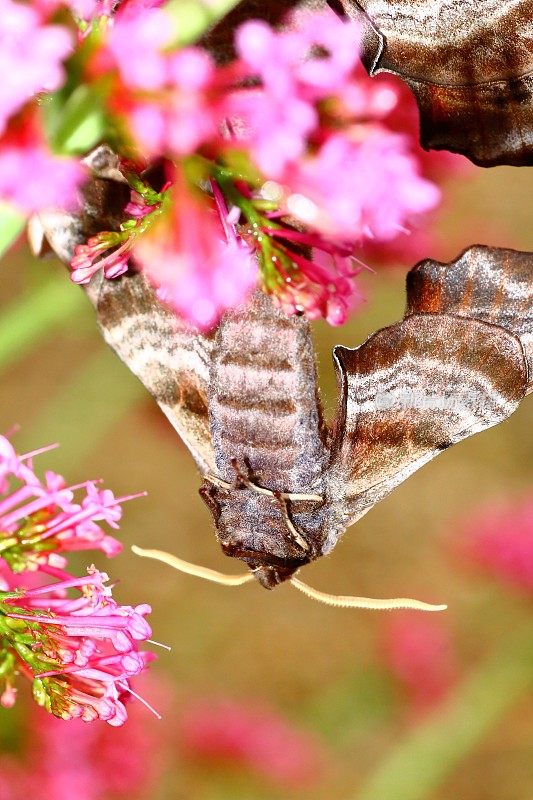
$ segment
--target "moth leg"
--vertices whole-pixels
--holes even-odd
[[[238,465],[237,459],[232,458],[230,463],[236,473],[238,482],[243,484],[247,488],[264,495],[277,498],[280,497],[284,500],[299,501],[308,501],[320,503],[324,503],[324,498],[320,495],[309,493],[303,493],[281,492],[269,489],[259,485],[248,477],[244,476]],[[215,479],[222,485],[219,478]]]
[[[297,529],[290,517],[286,500],[281,492],[272,492],[273,496],[279,503],[285,523],[290,534],[296,544],[307,553],[310,549],[310,545],[305,538]]]

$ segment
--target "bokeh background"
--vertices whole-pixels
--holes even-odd
[[[374,596],[412,596],[450,604],[445,614],[426,616],[331,609],[315,604],[285,585],[270,593],[253,584],[230,590],[176,573],[159,564],[138,559],[129,552],[130,544],[166,549],[192,561],[226,571],[240,570],[220,553],[213,534],[210,515],[197,494],[200,478],[188,453],[148,395],[100,339],[89,303],[55,260],[36,262],[22,244],[2,261],[0,288],[0,431],[21,426],[12,438],[20,452],[51,442],[61,442],[61,449],[41,456],[37,466],[61,471],[72,483],[99,476],[119,494],[146,489],[149,496],[127,504],[121,530],[125,553],[111,562],[96,558],[97,564],[119,580],[118,601],[151,603],[154,638],[173,647],[162,651],[141,692],[164,716],[160,723],[136,703],[129,724],[116,732],[101,722],[89,727],[45,719],[23,694],[14,710],[0,710],[0,800],[15,798],[19,771],[46,770],[32,797],[80,800],[131,798],[190,800],[530,800],[533,795],[533,638],[530,590],[482,569],[464,555],[461,543],[482,527],[496,503],[504,506],[509,538],[517,532],[513,514],[533,497],[533,403],[530,399],[509,421],[453,448],[422,469],[351,529],[332,555],[306,568],[305,581],[328,592]],[[506,168],[472,170],[448,184],[429,256],[448,261],[473,241],[533,250],[531,170]],[[362,276],[367,302],[341,330],[315,325],[322,393],[330,413],[336,401],[330,348],[337,342],[354,347],[376,329],[402,317],[406,265]],[[533,570],[533,510],[529,516],[529,550],[523,549],[521,568]]]

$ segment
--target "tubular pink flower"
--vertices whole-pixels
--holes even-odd
[[[138,651],[138,643],[150,638],[151,630],[144,617],[151,611],[149,606],[120,606],[113,600],[106,575],[90,567],[86,578],[74,578],[65,573],[63,579],[49,585],[0,594],[0,635],[2,640],[4,660],[11,658],[3,672],[6,687],[4,692],[10,688],[7,682],[16,671],[16,664],[20,665],[33,681],[35,699],[51,713],[64,719],[79,717],[85,721],[101,719],[113,725],[121,725],[128,718],[123,701],[129,690],[129,678],[142,672],[153,657],[151,653]],[[75,598],[70,596],[72,589],[78,593]]]
[[[4,560],[16,572],[27,570],[41,570],[47,567],[63,567],[66,561],[61,554],[76,550],[99,549],[110,557],[121,551],[121,544],[113,537],[107,534],[98,523],[103,522],[117,529],[122,512],[121,503],[131,498],[116,498],[110,490],[99,490],[93,482],[87,482],[78,487],[68,487],[63,477],[47,470],[44,482],[40,481],[33,471],[16,453],[6,438],[0,436],[0,561]],[[79,503],[74,501],[75,488],[86,492]]]
[[[235,233],[234,226],[226,222],[227,210],[221,195],[217,194],[218,203],[213,204],[209,199],[186,185],[184,176],[178,174],[171,190],[173,203],[156,222],[151,230],[137,242],[134,253],[136,262],[155,286],[159,297],[187,321],[204,330],[211,328],[218,320],[223,311],[236,305],[251,291],[257,280],[257,266],[251,249]]]

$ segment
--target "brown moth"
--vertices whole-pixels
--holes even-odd
[[[451,264],[423,261],[408,273],[405,319],[379,331],[354,350],[338,345],[333,352],[339,388],[338,406],[331,431],[324,422],[317,386],[315,356],[308,323],[304,318],[284,316],[264,293],[257,291],[245,306],[225,316],[216,330],[207,337],[188,327],[160,304],[143,276],[133,271],[111,281],[97,275],[87,288],[104,338],[153,395],[193,455],[203,479],[200,493],[213,515],[217,539],[224,553],[245,562],[251,572],[243,576],[224,576],[155,551],[143,552],[192,573],[228,584],[238,584],[254,577],[268,590],[286,580],[315,597],[334,604],[376,608],[407,606],[432,610],[437,607],[405,599],[381,601],[362,598],[336,598],[312,590],[294,577],[301,567],[332,550],[346,529],[416,470],[450,445],[508,418],[533,385],[533,254],[473,245]],[[79,228],[61,218],[43,216],[41,221],[52,248],[68,256],[77,240]],[[103,215],[113,206],[116,182],[98,175]]]
[[[330,5],[361,21],[364,31],[364,60],[371,75],[384,71],[399,74],[415,94],[421,112],[421,139],[424,147],[450,150],[464,154],[477,164],[487,166],[499,164],[528,165],[533,163],[533,0],[330,0]]]

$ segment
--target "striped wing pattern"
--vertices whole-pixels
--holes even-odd
[[[89,292],[95,306],[98,322],[105,340],[151,393],[189,449],[202,473],[212,471],[214,467],[214,455],[208,423],[208,395],[210,360],[214,344],[213,337],[204,336],[186,325],[159,303],[153,290],[141,274],[127,274],[113,281],[99,280],[96,286],[91,285]]]
[[[521,342],[528,365],[528,391],[533,390],[533,254],[508,249],[492,248],[478,245],[470,248],[449,264],[425,261],[413,268],[408,275],[408,299],[407,314],[420,313],[446,313],[484,321],[501,327],[518,336]]]
[[[371,74],[386,71],[395,73],[405,80],[415,95],[421,112],[421,137],[423,147],[461,152],[477,163],[484,166],[503,164],[525,165],[533,162],[533,0],[329,0],[334,9],[340,2],[347,14],[360,20],[365,28],[364,59]]]
[[[515,410],[527,391],[529,367],[525,352],[531,332],[531,287],[533,283],[533,257],[524,254],[473,247],[451,265],[424,262],[409,273],[408,314],[403,321],[377,332],[358,348],[336,347],[334,353],[341,391],[335,431],[331,472],[332,494],[345,497],[348,517],[352,523],[417,469],[447,447],[506,418]]]

